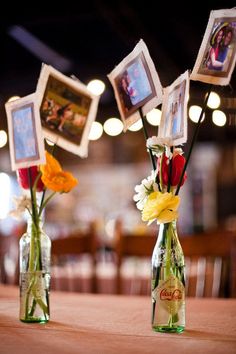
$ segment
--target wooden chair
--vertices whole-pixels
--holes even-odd
[[[126,257],[149,258],[151,259],[151,256],[157,239],[156,235],[152,233],[143,235],[139,235],[131,233],[125,233],[122,226],[122,222],[119,220],[117,220],[115,231],[115,250],[117,257],[117,277],[116,279],[117,293],[120,294],[122,293],[122,281],[121,270],[122,264],[125,258]],[[147,291],[151,290],[150,289],[150,280],[147,287]]]
[[[55,265],[59,264],[61,259],[68,259],[69,257],[80,256],[84,254],[88,254],[91,256],[93,269],[92,274],[92,286],[91,288],[92,292],[96,292],[96,274],[95,270],[96,264],[96,251],[97,247],[96,242],[97,242],[96,237],[95,227],[95,223],[91,223],[88,232],[82,232],[74,233],[65,238],[61,238],[52,240],[52,265]]]
[[[19,239],[16,235],[6,236],[0,235],[0,283],[10,284],[13,285],[17,285],[19,282]]]
[[[218,232],[198,234],[180,237],[180,242],[184,251],[186,266],[186,292],[187,296],[206,297],[236,297],[236,236],[231,232]],[[122,229],[122,223],[118,220],[116,228],[116,244],[115,248],[117,255],[117,292],[122,294],[122,287],[121,266],[124,258],[128,256],[143,257],[149,257],[150,261],[155,244],[158,236],[152,233],[145,235],[126,234]]]
[[[186,267],[186,292],[188,296],[207,297],[236,297],[236,236],[231,232],[223,231],[221,232],[217,231],[180,237],[180,242],[184,251]]]

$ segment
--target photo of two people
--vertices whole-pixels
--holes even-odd
[[[187,101],[189,93],[189,72],[187,71],[178,78],[168,87],[164,89],[163,105],[160,126],[158,132],[158,137],[164,139],[170,140],[173,145],[178,145],[187,142]]]
[[[201,65],[202,70],[207,69],[205,70],[216,71],[227,72],[233,52],[233,48],[235,40],[235,30],[232,26],[232,23],[226,22],[220,22],[219,24],[217,23],[215,27],[211,36],[209,43],[209,47],[207,47],[207,52],[203,60],[202,67]]]
[[[208,23],[195,64],[190,77],[191,80],[196,80],[211,84],[220,85],[227,85],[229,84],[236,60],[236,8],[231,8],[233,9],[218,10],[211,11]]]

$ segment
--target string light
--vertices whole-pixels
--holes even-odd
[[[102,136],[103,132],[103,127],[101,123],[95,121],[95,122],[92,123],[91,129],[89,135],[89,140],[97,140]]]
[[[103,93],[105,89],[105,85],[103,81],[97,79],[93,79],[95,80],[92,80],[88,83],[87,88],[90,92],[97,96],[99,96]]]
[[[197,123],[199,119],[202,109],[201,107],[196,105],[192,105],[189,109],[189,118],[195,123]],[[202,123],[205,117],[205,112],[202,117],[201,121]]]
[[[108,135],[112,136],[116,136],[120,134],[123,130],[123,124],[121,120],[117,118],[109,118],[109,119],[105,121],[104,126],[104,130]]]

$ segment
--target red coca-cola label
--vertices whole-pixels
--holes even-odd
[[[173,274],[166,279],[160,282],[157,287],[153,290],[152,295],[155,302],[169,313],[173,315],[176,314],[184,303],[185,297],[185,291],[183,283],[176,277]]]
[[[175,301],[182,300],[183,296],[183,294],[181,290],[177,288],[172,291],[173,290],[169,290],[165,288],[161,290],[160,295],[160,300]]]

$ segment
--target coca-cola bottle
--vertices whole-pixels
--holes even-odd
[[[152,256],[152,327],[154,331],[161,332],[182,332],[185,327],[185,279],[184,256],[178,237],[176,226],[176,220],[165,224],[160,224],[158,238]]]

